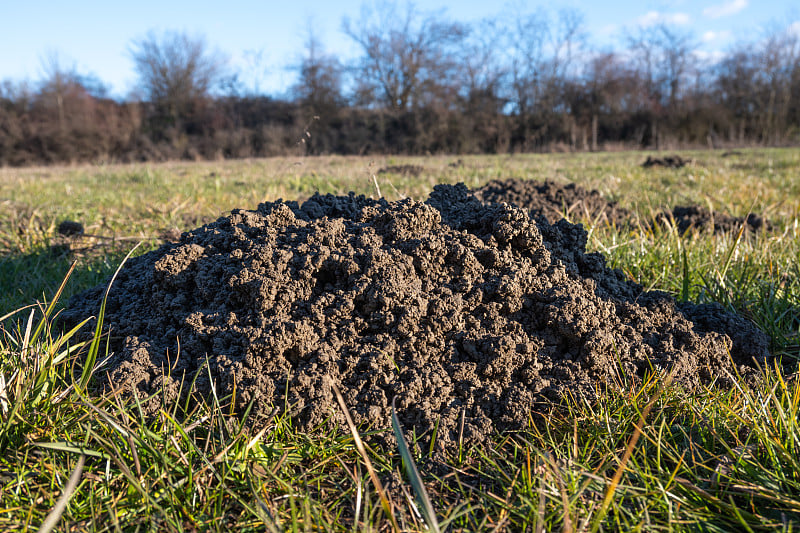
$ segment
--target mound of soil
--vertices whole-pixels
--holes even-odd
[[[660,158],[648,156],[646,160],[641,166],[644,168],[658,167],[669,168],[681,168],[686,165],[691,163],[693,159],[687,158],[683,158],[677,155],[673,156],[667,156]]]
[[[734,370],[751,375],[750,361],[767,357],[767,337],[747,321],[715,306],[679,306],[667,293],[647,292],[607,266],[602,255],[585,253],[586,231],[563,220],[551,225],[511,205],[483,205],[463,186],[437,186],[426,203],[373,201],[362,196],[315,196],[302,204],[281,201],[261,204],[255,211],[239,210],[183,235],[180,240],[127,262],[111,289],[105,323],[114,353],[101,386],[119,387],[142,398],[162,387],[167,398],[178,399],[181,381],[195,379],[199,393],[222,397],[235,392],[238,413],[254,402],[249,422],[258,425],[275,407],[287,409],[297,427],[309,431],[329,417],[345,423],[332,393],[332,383],[340,388],[358,423],[389,429],[391,400],[396,396],[400,421],[419,435],[437,426],[440,445],[457,440],[461,421],[466,442],[479,442],[493,431],[523,429],[538,402],[559,400],[566,393],[592,397],[600,390],[636,380],[652,369],[674,370],[676,379],[688,387],[727,377]],[[69,325],[97,312],[105,286],[99,286],[73,298],[62,317]],[[146,413],[158,412],[159,400],[143,402]]]
[[[57,230],[58,234],[64,236],[71,236],[82,235],[84,232],[84,226],[79,222],[74,221],[70,220],[64,220],[58,224]]]
[[[597,190],[587,190],[575,184],[564,185],[548,180],[541,182],[512,178],[504,180],[492,180],[482,187],[472,191],[477,198],[485,203],[498,204],[505,202],[528,209],[533,217],[541,216],[552,222],[562,219],[565,212],[579,218],[602,222],[617,226],[625,226],[631,222],[631,213],[620,207],[614,202],[606,200]]]
[[[772,224],[760,215],[751,213],[745,217],[735,217],[724,213],[712,212],[706,208],[697,205],[675,206],[671,212],[667,211],[660,213],[656,216],[656,222],[669,220],[676,225],[681,234],[691,229],[710,229],[715,233],[731,232],[738,231],[744,225],[746,231],[758,232],[763,228],[768,230],[772,229]]]
[[[596,190],[587,190],[575,184],[564,185],[548,180],[542,182],[512,178],[504,180],[492,180],[482,187],[472,191],[477,198],[485,203],[494,204],[509,203],[529,210],[533,217],[543,217],[552,222],[562,219],[565,212],[572,218],[590,221],[594,223],[608,224],[619,228],[635,226],[636,216],[629,211],[606,199]],[[736,217],[720,212],[713,213],[700,205],[678,206],[658,213],[655,217],[655,223],[670,221],[676,225],[682,234],[690,229],[704,230],[709,229],[715,233],[738,231],[744,223],[746,231],[760,231],[763,227],[770,231],[773,226],[768,220],[757,214],[750,214],[746,217]]]

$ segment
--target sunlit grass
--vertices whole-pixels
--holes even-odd
[[[54,518],[54,530],[125,531],[248,530],[275,531],[418,531],[433,523],[424,513],[417,485],[422,479],[436,523],[444,531],[797,531],[800,526],[800,396],[797,359],[800,348],[800,238],[798,224],[800,150],[764,150],[727,159],[713,153],[689,153],[698,163],[682,169],[646,171],[638,166],[646,153],[479,157],[283,159],[210,163],[0,170],[0,316],[10,312],[0,333],[0,530],[36,529]],[[382,193],[393,200],[403,195],[423,199],[435,183],[461,181],[474,188],[493,178],[518,177],[572,181],[600,192],[639,214],[643,224],[631,231],[587,224],[591,247],[642,285],[694,301],[715,301],[750,318],[770,336],[774,358],[759,385],[731,377],[736,386],[686,391],[657,374],[638,387],[613,389],[594,402],[569,397],[561,407],[533,413],[528,430],[497,436],[482,446],[436,452],[415,442],[382,448],[361,433],[368,445],[360,452],[350,428],[326,422],[308,433],[299,432],[288,418],[277,416],[253,432],[227,412],[228,398],[196,398],[192,408],[164,401],[159,416],[145,419],[137,405],[116,395],[89,395],[80,383],[89,346],[78,344],[54,326],[54,318],[67,297],[110,276],[137,239],[156,247],[165,228],[190,229],[235,207],[253,208],[264,200],[303,198],[319,192],[376,194],[372,176],[383,166],[410,163],[426,167],[419,177],[375,175]],[[657,209],[681,203],[699,203],[740,216],[752,210],[773,219],[776,230],[759,234],[679,234],[674,227],[644,224]],[[63,218],[80,221],[92,237],[62,240],[55,229]],[[97,336],[97,362],[102,364],[105,343]],[[384,485],[387,513],[373,479]],[[64,278],[74,260],[77,265],[60,293]]]

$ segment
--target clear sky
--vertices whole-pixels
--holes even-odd
[[[129,52],[130,42],[152,30],[178,30],[204,36],[210,45],[226,54],[249,86],[274,95],[286,90],[295,78],[291,69],[301,54],[310,19],[320,40],[330,52],[346,57],[352,56],[355,49],[341,30],[342,17],[358,18],[363,0],[214,0],[143,0],[120,2],[105,0],[0,0],[0,79],[36,81],[41,78],[43,58],[56,52],[62,65],[75,67],[80,74],[93,74],[109,86],[114,96],[125,96],[134,84],[134,74]],[[800,36],[800,7],[795,0],[592,0],[570,0],[558,3],[533,2],[521,3],[517,0],[513,5],[532,12],[542,7],[573,7],[582,13],[593,46],[611,48],[622,46],[624,30],[663,21],[694,33],[706,54],[721,53],[738,38],[756,38],[771,23],[793,26]],[[505,9],[503,3],[484,0],[431,0],[415,2],[420,10],[444,10],[449,18],[465,22],[499,14]]]

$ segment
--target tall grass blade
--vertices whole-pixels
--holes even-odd
[[[680,298],[681,302],[688,302],[689,298],[690,279],[686,248],[682,246],[682,282]]]
[[[42,332],[49,318],[52,314],[65,288],[68,281],[75,269],[78,261],[73,261],[68,271],[62,280],[54,296],[52,297],[50,302],[45,310],[43,318],[39,323],[33,335],[34,340],[38,339]]]
[[[741,225],[734,241],[727,251],[724,257],[722,268],[718,273],[719,282],[725,287],[725,278],[735,251],[741,241],[745,228],[745,224]]]
[[[109,282],[98,314],[96,328],[90,346],[79,383],[79,389],[85,390],[92,375],[99,351],[103,325],[105,310],[109,293],[116,278],[124,265],[134,252],[141,244],[140,242],[130,250],[120,264]]]
[[[392,424],[401,457],[406,468],[406,472],[413,487],[424,519],[429,530],[438,533],[440,532],[440,527],[434,510],[427,492],[403,434],[402,427],[396,412],[395,402],[396,396],[392,401]]]

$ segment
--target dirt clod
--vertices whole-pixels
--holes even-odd
[[[564,185],[548,180],[540,182],[515,178],[501,180],[492,180],[482,187],[473,191],[476,197],[484,202],[497,204],[506,202],[529,210],[534,217],[542,216],[552,223],[564,217],[565,212],[572,217],[607,223],[616,226],[625,226],[631,222],[632,214],[612,201],[607,201],[597,190],[588,190],[572,183]]]
[[[683,158],[677,154],[673,156],[666,156],[661,158],[657,157],[648,156],[644,163],[640,165],[644,168],[660,167],[669,168],[680,168],[693,162],[691,158]]]
[[[661,212],[655,217],[656,222],[662,222],[669,221],[675,225],[680,233],[684,233],[692,229],[708,229],[715,233],[732,232],[738,231],[743,225],[746,231],[757,232],[763,228],[768,230],[772,229],[772,224],[760,215],[752,213],[744,217],[736,217],[720,212],[712,212],[702,206],[691,205],[689,206],[676,206],[670,211]]]
[[[315,196],[302,204],[280,201],[261,204],[255,211],[237,210],[125,265],[110,292],[104,326],[111,331],[112,356],[99,386],[114,386],[141,397],[146,413],[157,413],[161,400],[144,398],[162,387],[167,399],[178,399],[181,381],[195,380],[199,393],[223,397],[236,391],[237,412],[254,403],[249,422],[256,425],[278,407],[287,409],[297,427],[309,431],[330,417],[344,423],[331,390],[336,383],[358,422],[380,429],[390,428],[390,404],[395,395],[401,423],[419,436],[438,425],[438,443],[444,447],[457,439],[462,415],[464,441],[478,443],[493,431],[525,428],[532,410],[542,401],[557,401],[566,393],[593,398],[596,391],[634,382],[653,370],[674,370],[676,380],[690,388],[717,378],[723,383],[732,372],[751,373],[750,361],[767,357],[767,337],[745,320],[713,306],[678,305],[667,293],[645,292],[620,272],[607,268],[601,254],[585,253],[587,234],[581,227],[562,220],[551,225],[514,206],[480,203],[464,186],[439,185],[424,204],[407,199],[392,204],[359,196]],[[73,298],[62,317],[69,325],[96,313],[105,287],[99,286]]]
[[[542,216],[552,223],[566,216],[574,220],[582,220],[601,225],[612,225],[617,228],[634,227],[638,224],[635,214],[604,198],[598,191],[585,189],[575,184],[562,184],[548,180],[542,182],[513,178],[504,180],[494,180],[471,192],[480,200],[492,204],[509,203],[529,210],[532,217]],[[716,233],[738,231],[744,224],[745,230],[756,232],[763,228],[769,231],[774,227],[771,222],[758,214],[752,213],[744,217],[735,217],[722,212],[711,212],[707,208],[698,205],[678,206],[658,212],[652,220],[657,224],[671,223],[677,227],[681,234],[689,230],[710,231]]]
[[[84,226],[80,222],[69,220],[64,220],[58,224],[57,230],[58,234],[65,236],[73,236],[82,235],[84,232]]]

